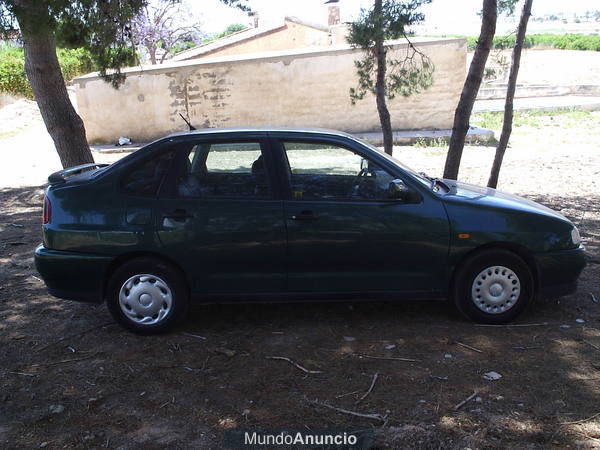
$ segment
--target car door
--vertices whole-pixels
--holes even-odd
[[[283,291],[285,287],[284,257],[285,253],[285,235],[282,200],[277,198],[271,174],[272,164],[267,141],[262,134],[251,136],[214,136],[192,137],[178,143],[179,148],[176,162],[161,192],[157,209],[157,233],[164,253],[182,264],[189,276],[192,290],[195,294],[246,294]]]
[[[289,190],[284,204],[287,229],[287,249],[288,289],[293,292],[375,292],[388,291],[423,294],[432,297],[445,290],[444,284],[449,235],[448,220],[442,204],[435,196],[419,193],[414,180],[404,180],[411,195],[405,200],[389,198],[390,183],[400,187],[402,174],[380,158],[374,158],[368,154],[375,152],[352,142],[341,143],[323,138],[299,138],[275,136],[287,177]]]

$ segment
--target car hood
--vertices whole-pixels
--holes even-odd
[[[515,195],[502,192],[495,189],[451,180],[443,179],[450,189],[442,198],[448,201],[466,204],[473,204],[495,208],[505,209],[537,214],[556,218],[571,223],[563,215],[549,208],[531,200]]]

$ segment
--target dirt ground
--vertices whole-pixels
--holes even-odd
[[[599,112],[571,122],[568,116],[539,116],[517,127],[501,176],[501,188],[539,201],[562,212],[579,226],[590,256],[577,293],[561,299],[542,298],[511,327],[483,327],[464,321],[444,302],[384,302],[259,305],[217,305],[196,307],[185,324],[172,333],[157,337],[138,337],[115,326],[104,305],[92,306],[49,297],[33,266],[32,252],[40,240],[42,185],[0,188],[0,448],[222,448],[226,428],[362,429],[375,431],[380,448],[600,448],[600,195]],[[446,147],[396,147],[396,156],[417,169],[440,175]],[[471,146],[464,153],[461,179],[485,184],[494,147]],[[385,422],[341,413],[322,405],[385,417]],[[308,374],[285,361],[270,359],[266,356],[286,356],[307,369],[322,373]],[[487,381],[481,376],[491,370],[503,375],[498,381]],[[456,412],[452,407],[475,392],[475,397]],[[377,379],[371,392],[361,401],[376,375]]]

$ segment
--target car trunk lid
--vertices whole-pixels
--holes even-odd
[[[69,178],[77,176],[87,172],[91,172],[107,166],[109,164],[89,163],[72,167],[52,173],[48,178],[48,183],[51,185],[55,185],[65,183]]]

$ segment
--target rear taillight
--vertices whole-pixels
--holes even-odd
[[[52,211],[52,206],[50,201],[48,197],[46,196],[44,197],[43,214],[43,224],[47,224],[51,221]]]

